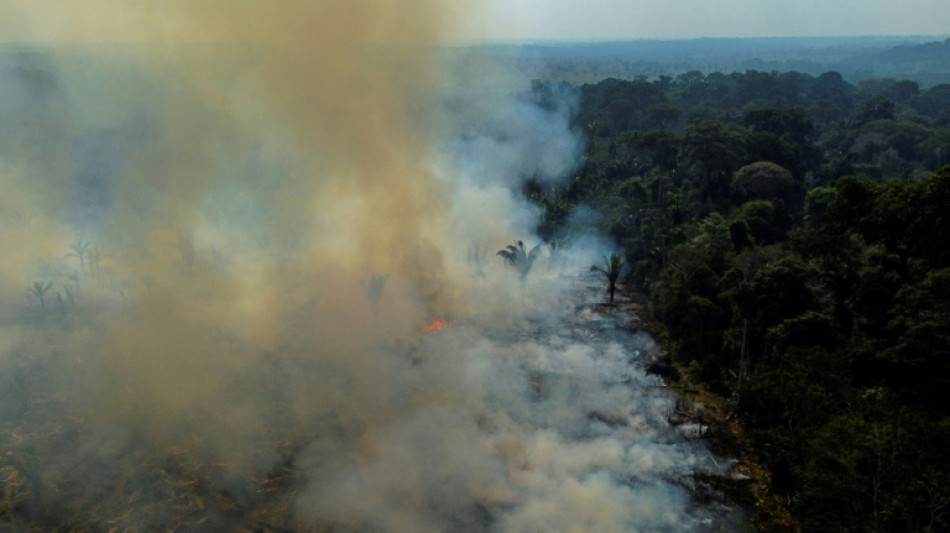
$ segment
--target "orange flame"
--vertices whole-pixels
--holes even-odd
[[[447,329],[451,327],[451,324],[447,321],[436,317],[433,321],[423,327],[422,330],[423,333],[427,333],[444,329]]]

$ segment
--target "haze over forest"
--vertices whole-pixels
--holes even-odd
[[[691,70],[705,73],[753,70],[764,71],[796,71],[816,76],[829,71],[838,71],[852,83],[871,78],[912,79],[926,86],[950,82],[950,46],[946,46],[945,37],[923,36],[882,37],[866,37],[705,38],[685,40],[644,40],[583,43],[557,42],[512,45],[484,45],[486,55],[510,63],[528,78],[564,80],[576,84],[593,83],[609,77],[623,78],[674,76]]]

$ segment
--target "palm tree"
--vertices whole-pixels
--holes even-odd
[[[603,267],[595,265],[591,266],[591,271],[599,272],[605,276],[608,282],[609,300],[610,305],[613,305],[617,282],[622,272],[624,265],[624,259],[622,255],[618,253],[612,253],[609,257],[603,256],[604,263]]]
[[[67,254],[67,257],[76,257],[80,260],[81,272],[85,272],[85,259],[90,243],[87,241],[78,241],[69,246],[74,252]]]
[[[41,308],[45,310],[45,296],[47,292],[51,290],[53,286],[52,282],[48,282],[44,283],[40,281],[34,281],[32,287],[27,288],[27,291],[32,294],[39,299],[41,304]]]
[[[536,245],[528,252],[522,240],[518,240],[515,244],[508,245],[505,249],[499,251],[495,254],[500,256],[510,265],[514,267],[518,270],[522,285],[526,284],[526,279],[532,267],[540,252],[540,245]]]

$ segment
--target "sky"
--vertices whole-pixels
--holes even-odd
[[[411,11],[443,16],[441,41],[609,40],[628,39],[684,39],[704,37],[833,36],[873,35],[948,35],[950,31],[950,2],[944,0],[543,0],[416,0]],[[137,41],[143,38],[137,28],[148,26],[177,41],[179,20],[171,13],[190,2],[182,0],[143,0],[133,3],[111,0],[92,0],[80,3],[25,0],[0,0],[0,42]],[[261,4],[252,0],[204,0],[197,4],[210,14],[202,23],[212,29],[219,23],[213,12],[249,13],[249,35],[258,35],[252,30]],[[345,0],[278,0],[270,6],[289,12],[304,8],[322,13],[330,20],[346,4]],[[405,24],[385,0],[366,1],[369,10],[383,14],[372,22],[381,26]],[[281,35],[282,31],[260,31],[265,41]],[[289,34],[307,35],[304,22]],[[273,18],[259,21],[261,27],[285,19]],[[205,37],[192,33],[189,38],[215,39],[213,30]],[[383,34],[412,38],[412,34],[401,34],[387,30]]]
[[[499,0],[491,4],[483,15],[488,21],[482,24],[483,38],[506,40],[580,40],[723,37],[890,35],[943,35],[950,31],[950,2],[945,0],[626,0]]]

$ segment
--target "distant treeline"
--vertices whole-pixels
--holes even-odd
[[[923,86],[950,83],[950,41],[945,37],[918,36],[912,37],[734,38],[710,38],[687,40],[648,40],[584,43],[547,43],[516,46],[495,46],[489,50],[496,55],[516,58],[521,68],[538,78],[562,80],[577,83],[593,82],[607,77],[630,78],[642,75],[652,78],[695,70],[705,73],[743,71],[751,69],[762,70],[798,71],[816,76],[827,71],[836,71],[852,83],[865,79],[890,77],[915,80]]]
[[[575,128],[587,137],[586,161],[563,185],[551,188],[535,182],[524,192],[545,210],[539,232],[548,239],[572,237],[579,213],[598,212],[598,224],[624,251],[632,270],[628,279],[649,294],[653,315],[670,329],[672,356],[691,376],[726,397],[753,439],[754,451],[773,471],[774,490],[785,496],[806,531],[950,531],[950,265],[950,84],[923,88],[910,80],[880,79],[851,84],[835,71],[813,76],[797,72],[749,72],[729,74],[692,72],[651,81],[610,79],[576,88]],[[542,107],[572,88],[563,84],[536,82],[531,94]]]

